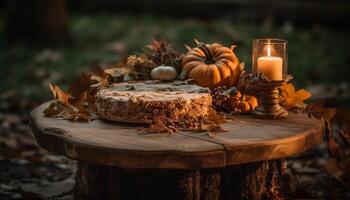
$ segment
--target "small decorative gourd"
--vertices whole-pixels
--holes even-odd
[[[176,72],[175,68],[174,68],[170,66],[159,66],[155,68],[151,71],[151,77],[156,80],[168,81],[173,80],[176,78]]]
[[[257,105],[258,107],[258,101],[256,97],[254,96],[242,94],[238,91],[237,91],[230,97],[229,101],[230,107],[233,111],[238,111],[241,113],[248,113],[254,110]]]
[[[239,65],[239,61],[233,51],[235,45],[230,48],[225,47],[220,44],[216,43],[210,44],[205,44],[196,40],[197,46],[198,47],[192,48],[187,47],[189,50],[183,58],[181,63],[183,68],[187,73],[189,77],[195,81],[197,85],[204,87],[214,88],[220,86],[229,86],[227,87],[235,86],[237,83],[242,70]]]

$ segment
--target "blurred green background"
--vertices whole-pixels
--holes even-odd
[[[141,51],[153,38],[169,40],[180,52],[187,52],[183,44],[194,45],[193,38],[209,43],[216,42],[229,46],[233,44],[237,45],[236,52],[240,60],[246,63],[246,70],[250,71],[251,65],[252,39],[265,37],[288,39],[289,47],[289,71],[294,77],[293,81],[297,88],[304,88],[310,91],[315,99],[326,99],[329,104],[338,106],[333,126],[336,130],[349,130],[350,120],[350,91],[349,86],[350,64],[350,27],[350,0],[344,0],[157,0],[0,0],[0,200],[27,199],[73,199],[73,192],[76,163],[62,156],[57,156],[40,149],[34,140],[28,124],[28,114],[34,107],[52,98],[48,83],[56,84],[65,89],[84,72],[90,71],[91,64],[97,63],[104,67],[108,67],[121,61],[130,54]],[[293,176],[288,182],[294,182],[293,199],[349,199],[349,185],[338,181],[343,172],[339,169],[326,171],[329,161],[333,161],[327,153],[326,144],[320,147],[295,158],[288,159],[288,168]]]
[[[169,5],[164,3],[159,6],[156,1],[146,1],[139,3],[134,1],[126,2],[107,0],[100,1],[84,0],[75,0],[70,2],[61,0],[52,0],[45,4],[43,0],[31,0],[26,3],[15,1],[1,1],[0,29],[1,35],[0,48],[1,82],[0,89],[2,93],[15,92],[22,97],[35,102],[41,102],[51,97],[47,87],[47,83],[52,82],[66,88],[81,72],[89,70],[91,63],[99,63],[103,66],[119,62],[130,53],[139,52],[153,37],[170,41],[180,52],[186,52],[184,44],[193,45],[193,37],[208,43],[217,42],[227,45],[235,44],[239,47],[235,50],[241,61],[246,62],[246,69],[250,71],[251,57],[251,45],[253,38],[269,37],[286,39],[289,43],[289,72],[295,76],[294,82],[299,87],[315,86],[342,88],[348,89],[350,71],[348,66],[350,55],[348,48],[350,41],[347,24],[340,21],[349,5],[343,1],[325,2],[308,0],[311,6],[307,7],[300,1],[296,0],[289,4],[278,4],[273,8],[275,1],[266,1],[265,8],[260,8],[261,4],[255,1],[234,1],[228,4],[219,4],[224,1],[202,3],[198,1],[189,1],[188,5],[183,0],[178,3],[170,1]],[[47,37],[50,31],[58,34],[54,37]],[[62,17],[54,17],[55,13]],[[54,10],[48,8],[56,6]],[[49,20],[41,20],[45,17]]]

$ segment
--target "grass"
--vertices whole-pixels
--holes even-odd
[[[307,30],[295,27],[290,22],[280,26],[275,26],[272,21],[266,21],[261,24],[223,19],[202,20],[198,19],[175,19],[159,17],[150,15],[134,16],[123,14],[104,14],[84,15],[75,13],[69,16],[69,28],[74,42],[68,46],[50,50],[46,59],[42,59],[45,48],[25,46],[20,44],[9,47],[0,46],[1,83],[0,87],[1,91],[15,90],[26,98],[41,100],[51,97],[46,87],[50,81],[65,87],[84,70],[86,71],[92,62],[107,63],[114,63],[120,61],[123,56],[105,48],[106,45],[115,42],[125,46],[128,54],[139,50],[145,45],[149,43],[153,36],[167,39],[172,42],[174,46],[185,53],[184,43],[193,45],[193,37],[205,42],[218,42],[226,45],[237,44],[238,47],[236,51],[240,59],[246,63],[246,68],[250,69],[251,57],[251,42],[253,38],[268,37],[286,38],[289,42],[289,72],[293,74],[298,86],[304,86],[311,83],[335,84],[348,81],[350,52],[346,44],[350,44],[346,32],[330,30],[317,26],[311,27]],[[54,60],[55,56],[62,57]],[[0,20],[2,26],[3,16]]]

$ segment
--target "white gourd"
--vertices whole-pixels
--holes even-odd
[[[155,68],[151,71],[151,77],[155,80],[162,80],[167,81],[174,80],[176,77],[176,72],[175,68],[174,68],[170,66],[159,66]]]

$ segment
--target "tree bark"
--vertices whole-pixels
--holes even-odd
[[[5,21],[5,41],[11,44],[17,42],[22,42],[32,44],[57,45],[61,45],[65,44],[69,41],[69,37],[67,24],[66,7],[65,0],[10,0],[8,3],[8,12]]]
[[[283,172],[281,166],[282,161],[266,161],[223,168],[195,170],[153,169],[126,169],[104,166],[100,166],[79,162],[76,179],[75,200],[85,199],[89,200],[102,199],[112,200],[123,199],[136,199],[145,200],[166,199],[173,200],[177,199],[196,200],[240,199],[245,200],[250,200],[273,199],[281,195],[281,188],[283,176]]]

